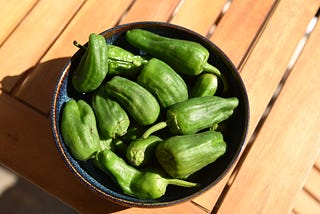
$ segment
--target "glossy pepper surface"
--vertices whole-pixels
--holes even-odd
[[[174,104],[188,99],[188,89],[186,84],[179,74],[174,71],[169,65],[162,61],[156,58],[152,58],[144,67],[138,77],[137,82],[152,93],[158,100],[161,107],[165,108]]]
[[[215,67],[209,64],[207,61],[209,57],[209,53],[207,49],[200,44],[196,42],[191,41],[172,38],[161,36],[146,30],[138,29],[134,29],[126,31],[126,38],[129,43],[134,46],[144,51],[157,58],[162,60],[168,64],[176,71],[183,74],[190,75],[197,75],[204,71],[216,74],[217,76],[221,75],[220,71]]]
[[[175,178],[186,178],[197,171],[198,171],[207,165],[213,162],[218,158],[224,154],[226,150],[226,144],[221,133],[214,131],[208,131],[204,132],[194,134],[174,136],[166,139],[158,145],[156,152],[157,158],[163,169],[171,176]]]
[[[218,79],[216,75],[209,73],[203,73],[199,75],[194,84],[192,88],[190,93],[190,97],[212,96],[215,94],[218,88]]]
[[[93,111],[89,104],[82,100],[77,101],[72,99],[68,101],[65,105],[63,109],[61,123],[61,128],[62,136],[68,148],[74,157],[78,160],[86,160],[92,158],[95,153],[100,150],[100,140],[96,124],[95,116]]]
[[[126,151],[126,157],[127,159],[132,165],[137,166],[143,166],[148,164],[155,160],[155,151],[158,144],[158,143],[162,141],[162,139],[156,136],[152,135],[146,138],[139,138],[131,142],[130,143]]]
[[[124,109],[127,110],[128,114],[131,115],[134,120],[140,125],[150,125],[156,121],[160,113],[160,106],[156,98],[147,90],[137,83],[128,79],[119,76],[115,76],[109,81],[104,85],[103,89],[106,94],[114,99],[121,104]]]
[[[104,36],[92,33],[89,37],[88,45],[85,49],[85,52],[81,59],[79,64],[75,70],[72,76],[72,83],[74,88],[79,92],[83,93],[92,91],[98,88],[105,78],[108,72],[107,57],[107,46]]]
[[[143,135],[144,138],[161,129],[168,127],[171,133],[176,134],[192,134],[207,128],[210,128],[219,123],[227,119],[232,115],[234,110],[238,106],[239,100],[235,97],[226,98],[215,96],[205,96],[199,97],[191,98],[185,101],[175,104],[171,106],[167,109],[167,116],[166,121],[160,122],[154,125],[147,129]]]
[[[130,124],[130,121],[128,116],[124,109],[115,101],[105,96],[104,97],[102,93],[98,93],[93,96],[92,105],[98,124],[99,129],[103,134],[107,138],[113,138],[117,137],[122,136],[126,133],[128,128]]]
[[[148,61],[148,60],[139,55],[135,55],[132,53],[118,46],[114,45],[108,44],[108,52],[107,50],[108,59],[107,64],[108,62],[108,74],[113,75],[133,76],[134,75],[138,73],[141,69]]]
[[[124,193],[138,198],[145,199],[154,199],[159,198],[165,194],[167,186],[170,184],[175,185],[186,187],[194,187],[198,184],[178,179],[169,179],[164,177],[158,170],[150,169],[146,169],[140,170],[128,165],[125,161],[110,150],[103,150],[97,154],[94,162],[97,166],[99,168],[112,178],[121,188]]]

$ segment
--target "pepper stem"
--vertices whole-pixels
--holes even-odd
[[[195,187],[200,185],[197,183],[189,182],[184,180],[178,179],[166,179],[167,183],[169,184],[185,187]]]
[[[142,138],[146,139],[147,138],[153,133],[166,127],[167,125],[167,123],[165,122],[160,122],[152,126],[143,133]]]
[[[80,49],[86,50],[87,48],[79,43],[75,40],[73,41],[73,45],[79,48]]]

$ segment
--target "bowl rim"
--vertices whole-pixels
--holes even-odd
[[[66,153],[65,148],[63,145],[63,141],[59,133],[59,128],[58,120],[59,116],[57,113],[57,102],[63,83],[69,74],[72,58],[77,52],[74,53],[68,60],[65,66],[60,72],[60,74],[56,82],[50,109],[50,115],[51,127],[56,147],[59,152],[60,156],[68,167],[78,179],[96,193],[117,204],[128,207],[155,208],[168,206],[188,201],[205,192],[212,188],[225,177],[227,173],[233,166],[241,154],[245,144],[248,133],[248,130],[250,118],[250,112],[249,101],[247,91],[243,81],[237,69],[228,56],[215,44],[207,38],[196,32],[184,27],[170,23],[154,21],[143,21],[141,22],[133,22],[116,26],[108,29],[98,34],[105,36],[105,39],[108,33],[115,33],[118,31],[125,31],[122,29],[142,28],[150,27],[154,26],[168,28],[174,28],[192,35],[200,40],[205,42],[212,47],[226,60],[226,64],[231,67],[232,73],[236,78],[240,88],[242,89],[243,103],[246,113],[244,122],[245,126],[241,137],[241,141],[234,156],[230,162],[220,175],[215,180],[211,182],[205,187],[196,192],[182,198],[170,201],[149,203],[145,202],[134,201],[123,199],[106,192],[92,184],[92,181],[88,180],[74,165]]]

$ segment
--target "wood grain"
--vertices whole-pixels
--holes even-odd
[[[318,168],[313,167],[306,182],[304,186],[304,189],[316,199],[318,200],[320,207],[320,170],[316,169]],[[320,148],[317,150],[320,151]]]
[[[173,12],[177,6],[179,4],[180,0],[160,0],[162,1],[154,0],[147,0],[149,1],[141,0],[136,0],[128,13],[124,15],[123,19],[120,22],[120,24],[131,23],[129,22],[150,21],[159,21],[166,22],[170,17]]]
[[[256,139],[249,152],[245,160],[239,169],[235,180],[232,184],[219,210],[219,213],[229,213],[233,210],[238,210],[242,213],[286,213],[292,210],[294,200],[294,196],[298,194],[319,152],[320,146],[320,141],[318,135],[318,127],[320,127],[320,100],[316,98],[320,96],[318,72],[320,68],[320,61],[315,59],[320,58],[320,51],[315,51],[314,47],[319,47],[319,43],[318,36],[320,32],[320,24],[318,24],[302,54],[287,80],[282,90]],[[303,123],[303,129],[297,130],[297,127],[301,127]],[[307,82],[309,84],[299,84]]]
[[[15,28],[31,8],[36,4],[37,0],[25,0],[27,1],[13,0],[10,1],[6,0],[0,0],[0,5],[5,5],[1,7],[0,8],[0,13],[2,17],[0,24],[0,46],[4,41]]]
[[[190,29],[204,36],[207,34],[219,16],[222,10],[224,5],[228,0],[218,0],[214,1],[210,0],[198,0],[196,1],[188,0],[182,2],[182,3],[170,22]]]
[[[10,78],[6,81],[1,81],[0,87],[10,92],[17,82],[22,74],[26,72],[37,63],[50,46],[58,36],[73,15],[81,5],[82,1],[72,0],[68,1],[62,0],[50,1],[52,0],[42,0],[33,8],[1,47],[0,52],[0,66],[3,72],[0,73],[0,79],[7,77],[17,77],[15,78]],[[62,3],[64,6],[60,7]]]
[[[41,58],[40,63],[35,66],[30,73],[14,92],[15,96],[16,96],[43,112],[48,114],[54,87],[60,73],[71,55],[73,55],[78,49],[72,44],[75,39],[82,44],[88,41],[88,37],[90,33],[100,33],[114,26],[118,21],[126,9],[130,4],[132,0],[111,1],[113,0],[101,0],[97,1],[87,1],[75,16],[59,37],[42,58]]]
[[[237,67],[249,49],[259,31],[263,26],[264,22],[266,21],[267,17],[276,1],[277,0],[267,0],[263,1],[249,0],[234,0],[231,4],[230,8],[222,18],[212,35],[210,39],[220,47],[230,58]]]
[[[308,4],[298,1],[283,0],[279,4],[274,12],[268,21],[266,26],[256,45],[252,49],[250,57],[246,62],[240,72],[246,86],[249,98],[250,106],[250,121],[248,135],[248,141],[252,134],[267,105],[286,70],[289,60],[302,36],[304,35],[305,29],[310,19],[314,16],[319,4],[315,1],[308,1]],[[220,183],[210,190],[203,196],[196,202],[203,206],[212,209],[219,197],[228,179],[223,179]],[[282,17],[292,16],[292,18],[288,20]],[[233,10],[230,8],[227,13]],[[299,9],[299,13],[294,11]],[[231,173],[226,176],[228,178]],[[277,46],[272,45],[277,43]],[[286,51],[282,52],[284,48]]]
[[[82,213],[110,213],[122,211],[119,213],[152,213],[159,214],[164,212],[169,213],[176,213],[182,209],[191,214],[206,213],[191,202],[187,202],[171,207],[159,209],[147,209],[137,208],[129,209],[110,202],[92,191],[73,174],[63,162],[58,153],[52,137],[50,125],[48,118],[47,118],[15,99],[0,90],[0,104],[1,108],[0,115],[0,121],[5,121],[6,123],[0,123],[0,142],[0,162],[37,185],[44,190],[63,200],[65,202]]]
[[[301,214],[307,213],[308,214],[316,214],[320,213],[320,204],[312,197],[306,191],[302,190],[299,194],[296,201],[294,209],[294,213]]]

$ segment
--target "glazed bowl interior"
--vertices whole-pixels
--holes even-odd
[[[77,99],[83,99],[90,102],[90,94],[79,94],[72,88],[70,77],[74,69],[80,61],[83,51],[80,50],[73,55],[59,77],[54,94],[51,110],[51,118],[53,134],[57,148],[62,158],[73,173],[90,188],[104,197],[116,203],[127,206],[150,207],[155,207],[168,206],[189,200],[211,188],[222,179],[238,157],[244,143],[247,132],[249,116],[249,110],[248,99],[245,87],[237,70],[227,56],[214,44],[204,37],[192,31],[179,26],[166,23],[152,22],[140,22],[118,26],[101,33],[105,38],[107,43],[117,45],[136,54],[142,54],[139,50],[133,47],[126,41],[125,34],[127,30],[137,28],[149,30],[163,36],[194,41],[199,43],[209,50],[210,55],[208,62],[218,68],[225,77],[228,83],[228,93],[222,96],[229,97],[233,96],[239,98],[239,104],[234,113],[223,125],[223,131],[224,138],[227,144],[227,150],[225,154],[216,161],[191,176],[188,180],[196,182],[201,185],[197,188],[186,188],[169,185],[165,195],[158,199],[139,199],[123,194],[122,190],[105,174],[101,171],[97,169],[91,161],[78,161],[74,159],[65,144],[62,137],[60,128],[61,114],[64,104],[72,98]],[[194,77],[187,77],[192,81]],[[218,91],[218,95],[222,93]]]

